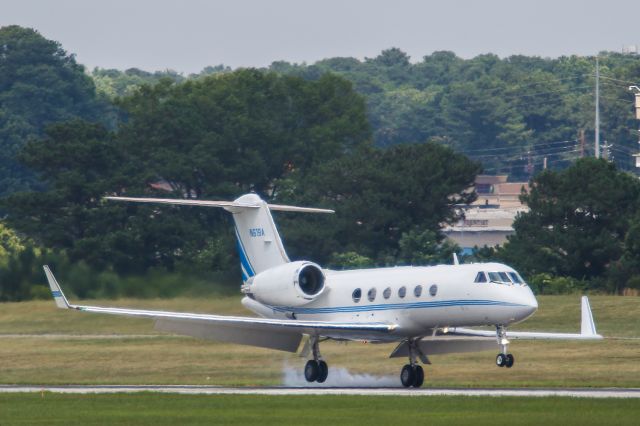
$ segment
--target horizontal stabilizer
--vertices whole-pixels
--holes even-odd
[[[597,334],[592,312],[589,301],[587,296],[582,296],[581,301],[581,335],[585,335],[596,336]]]
[[[215,201],[191,199],[176,199],[154,198],[122,197],[112,196],[103,197],[108,200],[158,204],[179,205],[210,207],[219,207],[231,211],[235,209],[241,209],[245,208],[252,209],[256,209],[260,208],[261,204],[254,204],[242,203],[235,201]],[[273,204],[267,204],[270,210],[279,211],[304,212],[309,213],[335,213],[334,210],[327,209],[303,207],[283,205]]]

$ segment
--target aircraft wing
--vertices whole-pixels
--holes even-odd
[[[604,337],[597,333],[589,301],[587,296],[582,296],[581,303],[581,329],[580,333],[563,333],[543,332],[507,331],[505,336],[509,339],[536,340],[600,340]],[[467,328],[456,327],[448,329],[443,333],[446,335],[479,337],[488,337],[497,338],[495,331],[479,330]]]
[[[200,338],[255,346],[292,352],[296,352],[304,334],[350,339],[356,336],[366,336],[370,338],[389,334],[397,327],[393,324],[379,323],[355,323],[289,320],[187,313],[78,305],[70,304],[63,293],[57,281],[47,265],[44,270],[55,301],[58,308],[78,310],[79,311],[155,319],[155,329]]]

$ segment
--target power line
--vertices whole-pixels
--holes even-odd
[[[549,157],[563,155],[569,153],[575,152],[580,150],[580,148],[575,146],[568,146],[570,147],[554,148],[556,149],[551,151],[545,152],[525,151],[505,156],[503,153],[499,159],[502,161],[515,161],[530,158]],[[497,158],[497,155],[486,155],[482,156],[471,156],[473,159],[482,161],[482,159],[486,159]]]
[[[636,84],[639,82],[635,81],[637,82],[627,80],[623,80],[605,76],[601,75],[600,74],[600,78],[618,82],[626,84]]]
[[[545,84],[552,82],[558,82],[578,79],[584,77],[591,76],[594,74],[588,73],[586,74],[579,74],[574,76],[561,78],[557,78],[547,79],[540,81],[524,84],[519,84],[515,86],[496,87],[484,89],[479,89],[485,92],[489,92],[508,91],[520,90],[524,88]],[[506,85],[509,85],[510,83],[504,80],[499,80]]]
[[[578,158],[579,156],[580,149],[571,150],[561,154],[573,154],[563,158],[552,159],[547,161],[547,164],[551,164],[561,162],[572,161]],[[531,161],[535,164],[544,163],[544,157],[549,157],[549,155],[533,155],[531,156],[526,156],[515,161],[520,161],[527,160]],[[499,171],[508,170],[517,167],[524,166],[524,164],[516,165],[512,164],[502,166],[484,167],[483,168],[484,171]],[[514,160],[506,160],[506,162],[514,163]]]
[[[479,154],[473,154],[478,151],[479,153],[501,151],[492,155],[501,155],[505,153],[502,151],[511,151],[528,150],[547,149],[545,148],[536,148],[542,146],[551,147],[555,145],[562,145],[575,144],[578,142],[576,138],[571,140],[558,141],[550,142],[535,142],[528,145],[516,146],[501,147],[491,148],[485,148],[470,150],[459,150],[458,152],[468,155],[472,156],[476,156]]]

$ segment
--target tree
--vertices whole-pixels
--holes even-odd
[[[84,72],[84,68],[76,62],[74,56],[67,54],[57,42],[45,39],[37,31],[13,25],[0,28],[0,196],[17,191],[38,187],[37,180],[32,171],[17,162],[16,155],[29,139],[42,136],[45,127],[52,123],[80,117],[93,120],[98,119],[102,106],[95,93],[95,87],[91,79]]]
[[[25,249],[24,243],[16,234],[13,230],[7,227],[2,223],[0,221],[0,265],[6,264],[8,257],[21,251]]]
[[[21,156],[25,165],[37,171],[47,187],[45,192],[16,194],[7,198],[3,204],[9,224],[45,246],[66,250],[72,261],[84,260],[95,269],[114,268],[119,272],[142,272],[157,265],[169,269],[184,265],[206,265],[218,269],[227,269],[231,260],[225,253],[234,252],[231,233],[222,218],[224,213],[203,209],[138,206],[104,202],[103,197],[110,194],[157,195],[151,188],[157,183],[168,183],[177,197],[232,198],[253,189],[267,198],[276,191],[280,181],[294,171],[303,177],[313,165],[344,157],[370,141],[363,99],[352,91],[350,83],[335,76],[326,76],[312,83],[296,77],[284,77],[255,70],[243,70],[176,84],[166,79],[155,86],[144,86],[119,102],[129,119],[115,132],[89,122],[75,121],[49,127],[44,138],[28,142]]]
[[[294,257],[313,254],[314,260],[325,262],[331,254],[351,251],[372,259],[376,264],[392,264],[414,261],[403,254],[399,256],[400,240],[404,237],[408,246],[414,230],[419,229],[419,233],[431,232],[437,246],[444,237],[439,231],[442,225],[458,219],[457,205],[471,203],[477,195],[470,189],[480,168],[477,164],[445,147],[436,143],[423,144],[398,145],[388,149],[364,149],[351,156],[321,164],[303,179],[296,175],[292,176],[287,186],[282,184],[277,201],[330,207],[336,210],[336,216],[323,216],[283,218],[281,229]]]
[[[546,171],[533,178],[530,193],[522,195],[522,200],[529,206],[530,212],[519,214],[514,223],[515,234],[505,244],[502,256],[528,275],[547,273],[558,276],[566,276],[581,280],[606,278],[613,264],[619,260],[625,251],[625,238],[630,230],[629,223],[639,205],[640,183],[630,175],[617,171],[614,165],[603,160],[586,158],[577,161],[574,165],[563,171]]]
[[[446,239],[443,239],[441,234],[432,230],[420,230],[419,228],[403,233],[399,241],[399,251],[398,260],[413,265],[432,265],[452,262],[453,254],[459,252],[459,247],[455,244]]]
[[[267,196],[273,191],[278,179],[295,169],[304,174],[311,165],[344,155],[369,139],[370,134],[362,98],[357,95],[346,80],[328,74],[314,82],[295,77],[284,77],[255,70],[241,70],[235,72],[204,78],[178,85],[166,81],[156,86],[144,86],[131,97],[123,100],[120,104],[129,115],[129,124],[121,128],[121,138],[126,139],[129,152],[148,173],[147,180],[164,180],[182,194],[232,196],[253,190]]]

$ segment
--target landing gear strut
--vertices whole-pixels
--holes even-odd
[[[496,357],[496,365],[499,367],[504,367],[511,368],[514,364],[515,358],[511,353],[507,353],[508,351],[508,346],[509,342],[506,336],[506,330],[504,326],[500,325],[496,327],[496,331],[498,343],[500,347],[500,353]]]
[[[319,341],[317,336],[312,336],[310,342],[312,347],[313,359],[308,361],[305,366],[304,371],[305,379],[309,382],[314,382],[323,383],[327,379],[328,373],[328,365],[321,357],[319,349]]]
[[[417,354],[422,355],[414,340],[408,340],[409,354],[409,364],[403,366],[400,376],[401,382],[404,387],[413,387],[417,388],[421,387],[424,381],[424,371],[422,366],[418,365],[416,358]]]

